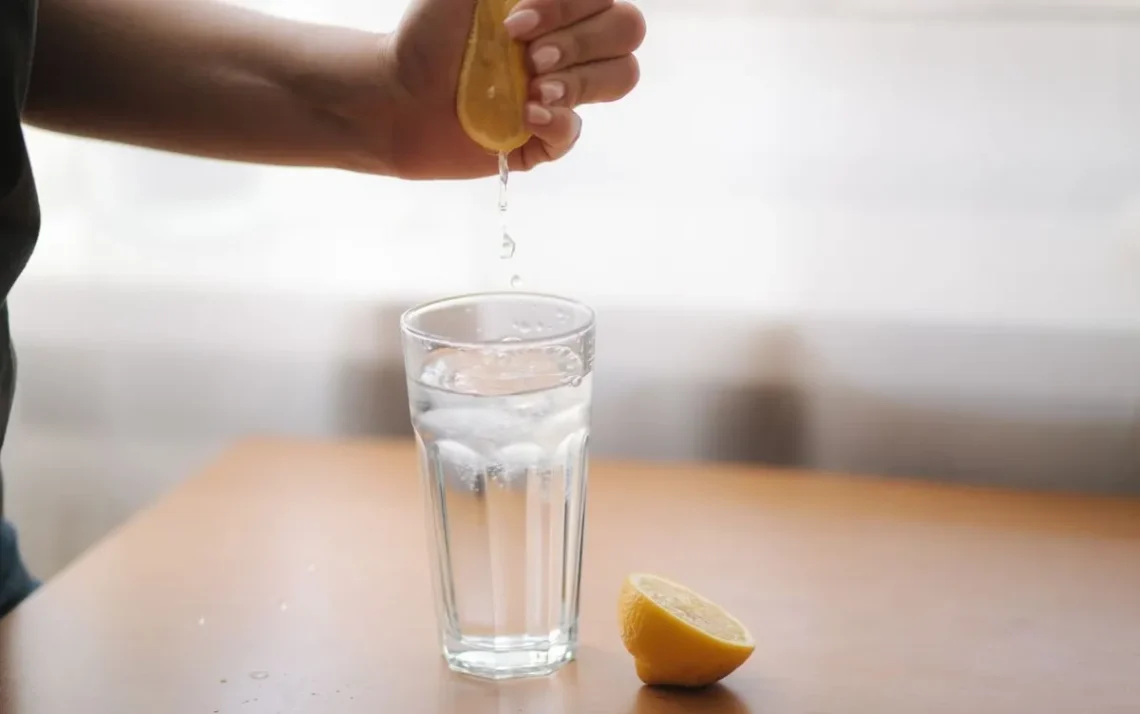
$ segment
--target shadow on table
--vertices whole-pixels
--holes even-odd
[[[461,712],[465,714],[504,713],[580,714],[584,712],[609,712],[622,714],[752,714],[752,710],[741,697],[730,688],[720,684],[700,690],[685,690],[646,687],[636,678],[630,658],[622,652],[583,645],[576,661],[549,677],[498,682],[485,681],[458,675],[441,668],[439,711]]]
[[[644,686],[638,691],[634,704],[629,710],[629,714],[701,714],[706,713],[727,714],[751,714],[751,710],[746,703],[730,689],[723,685],[718,684],[699,690],[668,689]]]
[[[439,710],[469,714],[501,714],[507,712],[540,712],[552,714],[572,714],[578,711],[575,682],[571,670],[567,669],[548,677],[503,681],[485,681],[446,671],[443,672],[439,690],[441,698]]]

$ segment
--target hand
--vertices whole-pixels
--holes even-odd
[[[638,82],[639,68],[633,53],[644,39],[645,25],[642,13],[629,2],[610,0],[520,0],[504,24],[511,35],[525,44],[532,75],[530,99],[525,117],[534,137],[510,155],[510,168],[525,171],[541,163],[558,159],[572,148],[581,131],[582,121],[573,108],[581,104],[614,101],[628,94]],[[496,158],[466,136],[459,123],[455,107],[458,77],[473,16],[474,0],[414,0],[397,29],[386,41],[382,58],[395,93],[394,104],[399,107],[392,131],[392,161],[396,174],[405,178],[464,178],[491,175],[497,171]]]

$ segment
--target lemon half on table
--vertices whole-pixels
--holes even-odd
[[[619,601],[619,618],[623,643],[634,659],[638,677],[647,685],[698,687],[710,685],[729,675],[748,659],[754,649],[754,641],[745,626],[721,607],[686,587],[661,577],[647,574],[630,574],[623,583]]]

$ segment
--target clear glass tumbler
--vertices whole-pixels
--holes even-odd
[[[451,669],[472,675],[497,679],[550,674],[575,656],[577,638],[595,330],[593,310],[573,300],[533,293],[513,292],[459,296],[421,305],[404,314],[401,321],[410,406],[425,487],[438,622],[444,656]]]

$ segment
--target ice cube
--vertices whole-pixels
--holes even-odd
[[[434,442],[434,447],[440,461],[444,463],[461,469],[478,471],[483,469],[487,463],[483,456],[476,450],[465,444],[452,440],[445,439]]]
[[[498,450],[495,456],[496,461],[501,465],[503,482],[513,484],[522,484],[530,476],[537,474],[549,473],[552,467],[549,452],[537,443],[527,442],[520,442],[507,445]]]
[[[502,410],[482,408],[470,408],[454,407],[430,410],[417,416],[416,425],[421,434],[426,434],[437,439],[448,439],[460,441],[474,448],[485,442],[503,443],[517,433],[520,426],[520,418]]]
[[[434,448],[436,466],[439,471],[434,477],[443,479],[443,487],[448,490],[481,490],[483,474],[488,464],[487,460],[476,450],[465,444],[452,440],[438,440],[428,448]]]
[[[502,464],[505,469],[513,470],[526,469],[538,466],[549,466],[549,458],[547,450],[538,444],[529,442],[509,444],[499,449],[496,455],[497,461]]]

